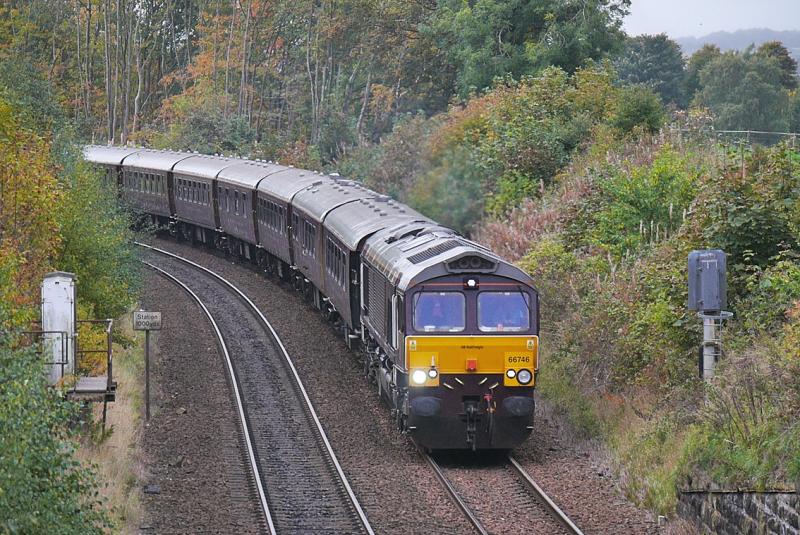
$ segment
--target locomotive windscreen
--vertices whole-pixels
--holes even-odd
[[[465,305],[465,296],[459,292],[420,292],[414,296],[414,329],[421,332],[459,332],[464,330],[466,322]]]
[[[478,296],[478,309],[479,327],[482,332],[523,331],[530,329],[530,299],[528,294],[521,292],[505,292],[483,291]]]

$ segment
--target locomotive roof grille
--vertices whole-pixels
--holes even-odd
[[[409,261],[414,264],[418,264],[454,248],[459,246],[461,244],[456,240],[448,240],[426,250],[407,257]]]

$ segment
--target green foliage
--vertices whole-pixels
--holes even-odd
[[[789,131],[796,134],[800,133],[800,91],[795,91],[790,100],[789,127]]]
[[[710,476],[712,480],[726,486],[762,490],[776,486],[786,486],[786,481],[796,481],[800,475],[800,430],[793,415],[798,407],[798,399],[784,395],[787,390],[792,394],[797,392],[797,376],[792,377],[791,372],[797,373],[796,362],[793,367],[785,367],[785,358],[779,355],[765,355],[764,359],[737,358],[723,365],[719,381],[708,388],[708,403],[702,411],[685,450],[687,467],[701,470]]]
[[[67,402],[45,383],[42,363],[32,350],[10,350],[9,339],[0,341],[0,415],[0,532],[7,533],[46,534],[55,531],[66,534],[104,533],[109,524],[97,495],[95,476],[90,469],[80,465],[73,457],[75,446],[67,427],[78,418],[78,406]]]
[[[624,134],[631,133],[635,128],[640,128],[647,132],[653,133],[658,131],[664,123],[665,117],[664,109],[658,96],[649,88],[641,86],[624,87],[621,92],[618,108],[611,123]]]
[[[421,212],[435,219],[442,224],[465,232],[469,230],[475,219],[475,215],[482,213],[483,193],[481,188],[483,177],[480,166],[475,164],[472,153],[465,147],[456,147],[446,153],[436,171],[422,176],[416,182],[409,199],[412,205]]]
[[[480,0],[476,2],[464,2],[460,0],[445,0],[440,3],[427,30],[457,69],[456,84],[459,95],[464,99],[471,93],[490,87],[494,78],[510,75],[518,79],[525,75],[531,75],[548,66],[557,66],[571,73],[590,60],[598,60],[619,48],[622,42],[621,21],[629,5],[629,0],[592,0],[580,3],[567,3],[551,0],[534,2],[529,0],[500,1],[496,0]]]
[[[362,181],[369,187],[383,192],[402,202],[407,202],[409,193],[413,190],[415,182],[429,167],[427,141],[440,123],[439,118],[427,119],[422,113],[400,119],[389,136],[378,145],[366,147],[349,155],[336,163],[334,169],[344,176]]]
[[[721,52],[718,46],[713,44],[705,44],[703,47],[693,53],[689,58],[686,65],[685,88],[685,94],[687,102],[691,102],[701,88],[700,73],[710,62],[720,56]]]
[[[700,81],[702,89],[697,96],[698,102],[712,111],[715,116],[715,123],[718,129],[743,130],[786,131],[788,124],[787,115],[788,95],[782,85],[784,73],[776,61],[748,51],[741,53],[727,52],[709,61],[700,73]]]
[[[684,106],[686,102],[684,93],[685,85],[684,59],[679,45],[664,34],[630,37],[626,40],[624,49],[615,63],[618,75],[621,81],[631,85],[643,85],[650,88],[659,95],[662,101],[668,104]]]
[[[681,449],[684,436],[680,423],[672,414],[654,418],[639,429],[631,430],[629,436],[624,436],[616,446],[626,469],[628,483],[624,492],[633,500],[658,513],[666,515],[674,511],[677,501],[676,485],[681,468]]]
[[[795,259],[784,258],[779,260],[765,269],[761,269],[757,266],[753,266],[750,273],[746,278],[745,286],[747,294],[746,298],[739,307],[744,327],[751,332],[768,332],[777,333],[786,320],[785,312],[789,310],[794,302],[800,300],[800,263]],[[779,255],[785,257],[790,255]]]
[[[618,91],[613,85],[613,76],[607,66],[579,69],[572,77],[557,68],[545,69],[540,75],[517,81],[506,79],[485,95],[472,100],[464,108],[456,108],[426,126],[419,120],[409,122],[383,143],[389,150],[373,153],[378,159],[362,158],[374,172],[372,185],[383,191],[395,191],[429,216],[467,232],[486,211],[499,217],[528,197],[540,195],[596,125],[607,120],[616,104]],[[410,148],[411,136],[429,133],[423,152]],[[402,193],[407,187],[411,193]]]
[[[782,72],[781,84],[788,90],[792,90],[798,88],[798,63],[791,55],[786,47],[779,41],[770,41],[762,44],[757,50],[757,54],[764,57],[769,58],[776,62]]]
[[[233,115],[225,117],[221,110],[215,108],[209,109],[202,107],[190,109],[181,121],[172,122],[166,133],[155,137],[154,142],[155,146],[176,150],[195,151],[205,154],[223,154],[248,155],[253,151],[255,140],[255,133],[245,118]]]
[[[691,166],[688,156],[679,154],[668,145],[658,150],[651,166],[614,170],[610,175],[600,178],[598,182],[603,201],[600,209],[594,214],[590,241],[610,251],[618,258],[627,252],[635,251],[645,244],[655,242],[676,231],[682,223],[682,215],[696,196],[699,171]]]
[[[797,174],[800,164],[784,146],[768,151],[760,151],[748,156],[744,169],[750,166],[750,177],[743,174],[738,166],[728,170],[723,180],[713,185],[714,193],[706,198],[704,234],[708,244],[724,249],[730,256],[729,264],[740,270],[751,264],[763,266],[783,250],[797,247],[798,236],[793,221],[796,207],[800,199],[800,185]]]
[[[86,162],[77,165],[74,174],[68,177],[69,186],[57,208],[57,217],[63,242],[57,262],[59,269],[76,273],[81,301],[91,305],[95,316],[105,318],[117,317],[126,311],[135,300],[139,287],[139,270],[138,259],[130,229],[131,216],[118,207],[114,188],[107,187],[97,172],[93,171]]]

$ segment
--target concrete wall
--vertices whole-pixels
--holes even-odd
[[[725,535],[756,534],[800,535],[800,497],[798,493],[784,492],[735,492],[713,491],[690,491],[680,493],[678,508],[679,515],[699,528],[700,532]]]

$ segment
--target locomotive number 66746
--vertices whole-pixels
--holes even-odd
[[[348,344],[363,349],[365,366],[394,414],[398,427],[427,448],[509,449],[519,445],[533,430],[534,392],[538,367],[539,297],[528,274],[484,248],[402,204],[348,180],[269,162],[127,147],[88,146],[84,151],[86,159],[103,168],[109,181],[118,188],[121,199],[182,239],[223,250],[293,284],[340,329]]]

